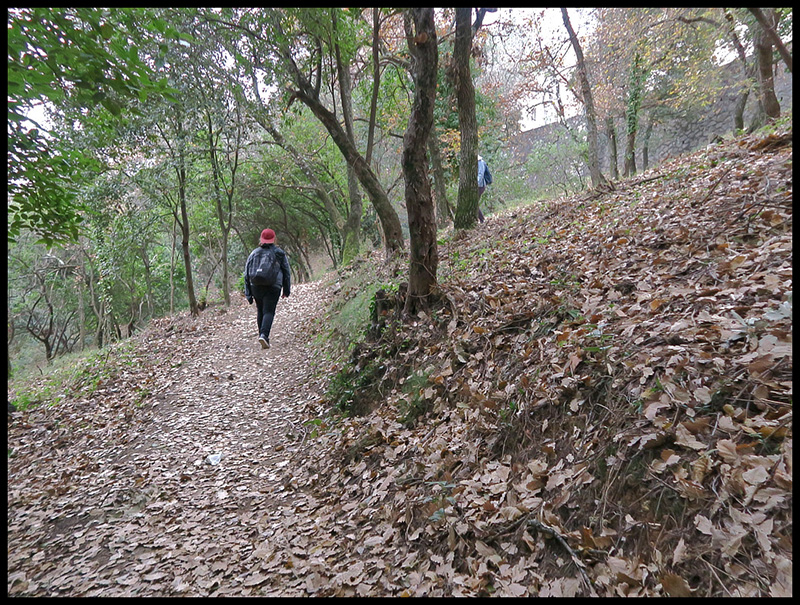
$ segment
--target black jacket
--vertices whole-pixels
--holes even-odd
[[[265,248],[274,247],[276,257],[280,263],[281,274],[278,278],[277,283],[281,284],[283,295],[289,297],[291,288],[291,278],[290,269],[287,256],[284,250],[274,244],[265,244],[253,250],[249,256],[246,263],[244,275],[245,287],[245,298],[252,298],[250,278],[250,270],[256,251],[260,248]]]

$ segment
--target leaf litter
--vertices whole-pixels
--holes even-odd
[[[75,392],[58,405],[15,414],[8,426],[8,593],[17,596],[590,596],[792,596],[792,413],[792,149],[790,132],[723,142],[617,184],[614,188],[501,214],[466,234],[449,234],[440,248],[440,304],[412,319],[390,307],[345,363],[330,366],[314,331],[336,289],[321,283],[300,285],[277,313],[273,348],[263,356],[252,337],[253,310],[238,299],[228,312],[159,320],[136,339],[136,358],[99,389]],[[331,413],[330,373],[350,366],[363,376],[377,363],[381,370],[357,384],[363,407],[350,416]],[[387,273],[403,271],[375,255],[367,260]]]

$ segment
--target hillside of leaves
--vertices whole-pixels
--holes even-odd
[[[384,264],[381,253],[359,260],[332,283],[299,284],[279,306],[272,349],[265,354],[254,340],[253,309],[239,296],[231,307],[159,320],[127,342],[97,352],[94,369],[75,370],[76,391],[30,396],[30,407],[8,416],[8,593],[17,596],[587,596],[779,596],[792,594],[792,131],[781,131],[724,142],[619,183],[612,190],[557,200],[497,215],[467,232],[441,236],[438,304],[412,319],[402,316],[404,262]],[[331,329],[356,340],[343,356],[332,346]],[[215,451],[223,456],[216,466],[205,460]]]
[[[362,558],[357,567],[342,567],[336,583],[308,583],[317,594],[486,595],[791,596],[792,554],[792,134],[788,131],[724,141],[618,184],[613,190],[559,200],[498,216],[468,232],[448,238],[440,248],[441,305],[411,321],[399,321],[403,287],[387,287],[373,310],[373,326],[330,386],[328,404],[348,414],[317,421],[313,460],[291,484],[317,498],[317,524],[330,527]],[[343,277],[337,310],[356,292]],[[403,267],[379,267],[387,284]]]

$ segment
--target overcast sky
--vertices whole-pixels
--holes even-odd
[[[495,13],[487,13],[484,22],[484,26],[489,26],[499,19],[520,22],[535,12],[545,11],[545,31],[550,32],[550,36],[562,38],[566,35],[562,19],[560,8],[539,8],[501,8]],[[583,37],[588,33],[589,26],[586,16],[591,9],[584,9],[570,8],[568,10],[572,24],[578,36]],[[527,130],[554,121],[555,116],[546,111],[540,109],[535,116],[526,116],[520,123],[522,130]],[[48,128],[50,124],[46,118],[43,107],[39,106],[30,111],[28,115],[42,126]]]

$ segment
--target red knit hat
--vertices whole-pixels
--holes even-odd
[[[275,232],[271,229],[264,229],[261,234],[260,239],[260,245],[274,243],[276,237]]]

